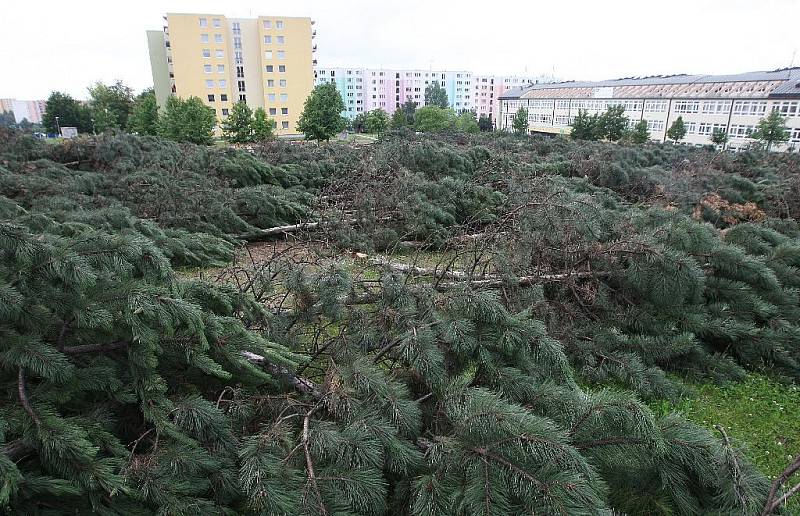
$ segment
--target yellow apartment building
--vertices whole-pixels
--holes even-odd
[[[256,18],[228,18],[220,14],[203,14],[171,13],[164,16],[166,23],[162,31],[147,31],[148,44],[155,91],[159,106],[163,106],[170,94],[184,98],[195,96],[215,110],[219,121],[226,117],[236,102],[245,101],[253,110],[261,106],[275,122],[277,135],[293,135],[299,133],[296,126],[306,99],[313,88],[314,78],[315,53],[313,21],[308,17],[262,16]]]

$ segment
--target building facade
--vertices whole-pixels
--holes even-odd
[[[229,18],[219,14],[166,14],[166,24],[162,31],[148,31],[147,37],[156,96],[159,105],[163,106],[170,94],[184,98],[196,96],[214,110],[220,122],[227,116],[235,103],[243,100],[252,108],[262,107],[276,123],[276,133],[280,135],[298,134],[297,122],[307,98],[313,86],[314,43],[315,32],[311,18],[264,16],[256,18]]]
[[[380,108],[390,114],[407,101],[411,101],[423,106],[425,90],[432,82],[437,82],[446,91],[451,108],[458,112],[473,109],[471,88],[472,74],[466,71],[401,70],[395,69],[345,68],[317,68],[315,72],[315,85],[331,82],[335,84],[345,103],[344,116],[352,120],[360,113]]]
[[[45,110],[46,100],[21,100],[8,98],[6,99],[0,99],[0,112],[14,112],[15,120],[18,124],[24,119],[34,124],[40,124]]]
[[[512,76],[490,75],[474,75],[472,80],[473,86],[472,100],[477,117],[487,116],[495,125],[499,117],[500,107],[500,96],[506,91],[535,84],[556,82],[553,77],[543,75],[539,76]]]
[[[521,106],[527,109],[530,132],[538,132],[568,134],[572,123],[579,110],[584,109],[590,114],[604,112],[609,106],[622,105],[632,127],[641,120],[646,120],[651,138],[657,141],[666,141],[666,131],[679,116],[685,122],[687,133],[682,143],[701,145],[709,144],[711,135],[717,129],[726,130],[729,139],[728,148],[736,150],[745,148],[754,141],[750,137],[760,120],[774,110],[785,116],[790,139],[787,144],[774,147],[778,151],[800,149],[800,68],[719,76],[701,75],[683,75],[625,79],[595,82],[567,82],[534,85],[508,91],[501,96],[500,128],[510,130],[514,115]]]

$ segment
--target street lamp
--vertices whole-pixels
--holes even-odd
[[[55,116],[55,120],[57,128],[57,135],[60,136],[61,134],[61,130],[59,120],[59,116]]]

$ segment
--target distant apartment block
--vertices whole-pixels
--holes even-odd
[[[166,14],[164,30],[147,32],[148,43],[155,91],[159,105],[163,106],[170,94],[183,98],[198,97],[215,111],[220,122],[227,116],[235,103],[243,100],[252,108],[263,107],[269,116],[276,121],[276,133],[281,135],[298,133],[296,126],[305,101],[313,86],[314,42],[315,32],[311,18],[275,16],[260,16],[256,18],[228,18],[220,14]]]
[[[446,91],[450,105],[455,111],[472,110],[471,72],[465,71],[439,71],[355,68],[317,68],[315,72],[315,85],[330,82],[335,84],[345,103],[344,117],[352,119],[360,113],[379,108],[392,114],[396,108],[410,100],[420,106],[424,104],[425,89],[435,81]]]
[[[21,100],[8,98],[6,99],[0,99],[0,112],[13,112],[17,123],[20,123],[24,119],[34,124],[40,124],[45,110],[46,100]]]
[[[572,122],[580,109],[586,110],[590,114],[604,112],[609,106],[622,105],[632,127],[641,120],[646,120],[651,138],[658,141],[666,141],[666,131],[679,116],[683,118],[688,132],[683,143],[699,145],[709,144],[711,134],[718,129],[726,130],[729,138],[728,148],[736,150],[744,148],[754,141],[750,137],[761,119],[774,110],[786,117],[790,138],[788,144],[775,147],[775,151],[796,150],[800,147],[800,67],[780,70],[752,72],[734,75],[683,75],[620,79],[595,82],[564,82],[532,85],[508,91],[501,95],[500,129],[510,129],[514,115],[521,106],[527,109],[530,132],[569,134]]]
[[[471,96],[473,101],[473,108],[478,117],[487,116],[495,125],[499,117],[500,105],[500,97],[505,91],[535,84],[556,82],[554,77],[542,75],[538,76],[513,76],[491,75],[474,75],[472,80],[473,84],[473,92]]]

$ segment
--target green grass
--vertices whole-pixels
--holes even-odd
[[[745,447],[747,456],[773,481],[800,452],[800,387],[795,384],[788,384],[760,375],[750,375],[744,382],[725,385],[702,384],[693,386],[697,391],[695,396],[672,403],[664,401],[653,404],[653,408],[658,414],[677,410],[691,420],[720,435],[713,425],[721,425],[736,443]],[[800,499],[798,495],[787,505],[800,513]],[[787,488],[800,481],[800,473],[787,482]]]

